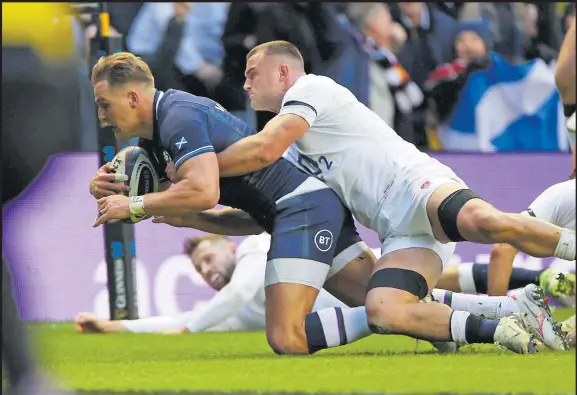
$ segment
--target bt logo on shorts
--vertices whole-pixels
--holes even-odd
[[[315,234],[314,241],[316,246],[321,252],[325,252],[329,250],[331,248],[333,241],[333,237],[332,233],[328,230],[325,229],[320,231]]]

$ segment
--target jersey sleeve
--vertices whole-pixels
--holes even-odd
[[[324,109],[324,105],[323,101],[327,100],[320,95],[324,88],[318,85],[316,81],[312,79],[306,79],[308,80],[299,81],[288,90],[283,99],[283,103],[279,115],[294,114],[299,116],[306,120],[308,124],[312,127],[315,121]]]
[[[160,126],[160,137],[163,145],[169,153],[177,169],[188,160],[203,153],[216,152],[209,138],[209,127],[206,113],[192,107],[182,106],[177,105],[170,110],[163,121]]]

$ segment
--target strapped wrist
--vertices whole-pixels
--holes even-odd
[[[147,215],[144,208],[144,196],[130,196],[130,202],[129,207],[131,215],[131,219],[135,222],[139,221]]]

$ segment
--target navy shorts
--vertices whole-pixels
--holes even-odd
[[[271,242],[268,258],[267,273],[265,279],[266,285],[282,282],[290,282],[313,286],[320,289],[324,283],[335,257],[352,246],[361,242],[352,217],[349,211],[343,204],[335,192],[328,188],[307,193],[284,200],[277,204],[274,225],[271,235]]]

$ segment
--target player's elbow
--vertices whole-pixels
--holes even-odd
[[[218,204],[220,197],[220,191],[218,183],[215,185],[206,186],[203,191],[201,202],[203,206],[202,210],[212,209]]]
[[[260,142],[259,142],[257,159],[262,167],[268,166],[272,164],[282,156],[282,152],[279,153],[279,149],[273,141],[265,140]]]
[[[201,182],[197,181],[193,183],[188,180],[188,187],[184,192],[187,197],[186,202],[187,208],[193,211],[202,211],[214,208],[218,204],[220,197],[219,182]]]

